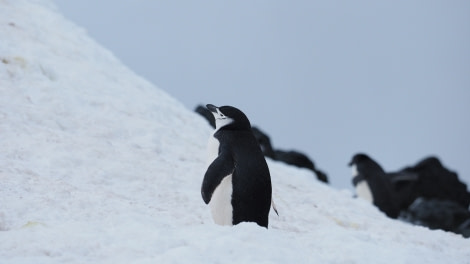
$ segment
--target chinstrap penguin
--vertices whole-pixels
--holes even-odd
[[[277,150],[274,149],[271,143],[270,137],[263,131],[256,126],[252,125],[252,131],[260,146],[264,156],[281,162],[301,168],[305,168],[313,171],[317,179],[325,183],[328,183],[328,178],[326,174],[322,171],[316,168],[313,162],[309,157],[302,153],[298,151],[293,150],[289,151]],[[216,127],[215,123],[215,119],[211,111],[201,105],[199,105],[195,108],[195,112],[199,114],[206,119],[213,128]]]
[[[351,161],[348,165],[352,167],[352,177],[353,185],[355,186],[358,197],[362,198],[372,203],[388,216],[392,218],[397,218],[400,212],[399,207],[395,202],[392,186],[385,172],[381,167],[381,166],[365,154],[361,153],[354,155]]]
[[[261,149],[251,129],[250,122],[244,113],[235,107],[229,106],[217,107],[208,103],[207,107],[215,117],[215,131],[209,140],[208,149],[209,155],[208,160],[210,164],[207,169],[202,183],[201,192],[204,202],[210,205],[212,216],[216,224],[225,225],[235,225],[241,222],[254,222],[263,227],[268,227],[268,217],[272,201],[272,189],[269,169]]]
[[[468,208],[470,201],[470,194],[467,190],[466,184],[460,181],[456,173],[445,168],[439,160],[435,157],[427,157],[413,166],[407,167],[395,172],[385,172],[378,163],[365,154],[360,153],[353,156],[352,160],[349,165],[353,168],[353,185],[355,186],[357,195],[371,202],[378,207],[390,217],[394,218],[401,212],[407,209],[417,198],[446,200],[453,201],[459,204],[465,208]]]

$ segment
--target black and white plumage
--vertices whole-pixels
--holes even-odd
[[[286,164],[295,166],[301,168],[305,168],[311,170],[315,174],[317,179],[325,183],[328,183],[328,177],[326,173],[320,170],[315,166],[313,161],[305,154],[295,150],[286,151],[273,148],[270,138],[266,133],[256,126],[252,126],[252,131],[258,142],[265,157],[270,158],[274,160],[280,161]],[[212,113],[205,107],[199,105],[195,108],[195,112],[196,112],[206,119],[213,128],[216,128],[215,119]]]
[[[215,117],[216,128],[209,141],[209,165],[203,179],[201,191],[202,197],[205,203],[210,205],[214,222],[221,225],[235,225],[241,222],[254,222],[263,227],[268,227],[268,217],[271,205],[272,189],[269,169],[260,147],[251,129],[250,123],[245,114],[235,107],[229,106],[217,107],[208,103],[207,107]]]
[[[431,206],[412,207],[411,204],[416,204],[418,200],[422,202],[417,204],[435,205],[439,205],[441,212],[444,212],[445,205],[450,207],[446,209],[450,212],[455,211],[454,207],[459,206],[468,212],[468,208],[470,201],[470,193],[468,192],[466,184],[460,181],[456,173],[451,171],[444,167],[437,157],[427,157],[420,161],[415,165],[404,168],[395,172],[385,172],[378,163],[365,154],[360,153],[355,155],[349,165],[353,167],[353,182],[358,196],[370,201],[389,216],[395,218],[399,215],[407,215],[407,219],[414,219],[410,222],[416,222],[431,223],[430,219],[423,219],[429,215],[437,214],[435,212],[425,213],[422,212]],[[447,213],[430,225],[431,229],[435,225],[439,226],[438,221],[452,215],[451,213]],[[445,221],[456,222],[452,218]],[[441,226],[446,226],[447,224],[441,222]],[[455,203],[455,206],[448,206]],[[418,218],[423,217],[422,221]]]
[[[398,204],[396,203],[392,185],[385,172],[380,165],[367,155],[362,153],[354,155],[349,165],[352,167],[353,185],[355,186],[357,195],[362,198],[372,203],[388,216],[392,218],[397,218],[400,211]]]

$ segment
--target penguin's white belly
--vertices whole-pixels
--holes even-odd
[[[212,216],[215,223],[221,225],[233,225],[233,209],[231,201],[232,199],[232,175],[228,175],[220,183],[215,190],[209,203],[211,210]]]
[[[366,180],[362,180],[364,181],[360,181],[355,187],[357,196],[370,202],[373,203],[373,197],[369,186]],[[357,176],[359,174],[357,168],[357,167],[355,164],[351,166],[352,172],[352,176],[353,178]]]
[[[215,223],[221,225],[233,225],[233,209],[231,201],[232,197],[232,175],[230,174],[223,178],[221,182],[216,188],[213,193],[209,204],[211,211],[212,216]],[[218,140],[212,136],[210,136],[208,144],[208,155],[207,160],[208,166],[218,157],[218,153],[220,144]]]
[[[369,186],[366,180],[363,181],[359,182],[356,186],[356,192],[358,196],[372,203],[373,203],[373,197]]]

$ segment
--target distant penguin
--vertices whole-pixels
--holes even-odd
[[[251,129],[251,125],[245,114],[237,108],[230,106],[217,107],[208,103],[207,107],[215,117],[216,128],[209,140],[208,148],[209,154],[209,165],[203,179],[201,190],[202,197],[205,203],[210,205],[212,216],[216,224],[225,225],[235,225],[241,222],[255,222],[259,225],[268,228],[268,217],[271,205],[272,189],[269,170],[261,149]]]
[[[355,186],[358,197],[362,198],[372,203],[388,216],[392,218],[397,218],[400,211],[395,199],[392,187],[392,185],[385,172],[375,161],[365,154],[360,153],[353,156],[353,157],[349,164],[352,168],[353,184]]]

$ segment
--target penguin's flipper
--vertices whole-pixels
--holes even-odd
[[[234,169],[234,162],[230,152],[221,150],[218,157],[210,164],[204,176],[204,177],[201,189],[202,198],[207,205],[210,201],[213,193],[217,187],[225,177],[233,173]]]

